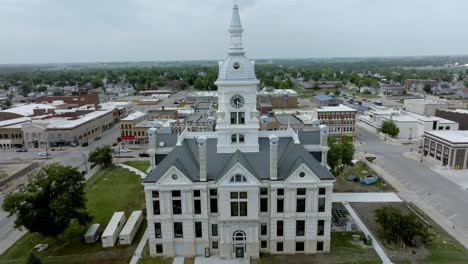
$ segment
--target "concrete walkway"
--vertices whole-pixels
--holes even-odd
[[[213,256],[212,256],[208,258],[202,257],[196,257],[195,260],[195,264],[249,264],[250,262],[248,258],[243,258],[227,259],[223,259],[219,257]],[[172,263],[175,264],[175,263],[176,262]]]
[[[373,246],[376,252],[379,256],[384,264],[388,264],[392,263],[379,243],[369,230],[362,221],[354,210],[349,204],[345,202],[344,205],[347,210],[353,218],[356,223],[361,230],[362,231],[363,231],[366,236],[370,236],[372,238],[373,242]]]
[[[141,255],[146,244],[148,240],[148,228],[147,228],[144,233],[136,249],[135,253],[134,253],[130,262],[130,264],[137,264],[139,260],[140,258],[141,260]]]
[[[122,167],[131,171],[135,173],[141,177],[143,180],[147,175],[147,174],[133,167],[129,166],[125,164],[120,163],[115,165]]]
[[[184,264],[184,257],[175,257],[173,260],[173,264]]]
[[[393,192],[385,192],[381,193],[334,193],[332,194],[332,198],[333,202],[364,202],[368,203],[377,202],[402,202],[401,198],[395,193]]]

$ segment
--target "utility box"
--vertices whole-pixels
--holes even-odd
[[[102,235],[102,230],[100,224],[92,224],[87,231],[84,236],[85,243],[90,244],[95,243],[99,240],[101,233]]]
[[[123,227],[125,223],[125,216],[124,212],[115,212],[108,224],[102,235],[101,239],[102,241],[102,245],[104,248],[109,247],[113,247],[118,238],[119,234]]]
[[[119,237],[119,241],[120,245],[130,245],[139,229],[143,220],[143,211],[139,210],[141,211],[133,211],[129,218],[127,222],[120,233]]]

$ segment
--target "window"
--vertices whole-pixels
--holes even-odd
[[[179,191],[172,191],[172,197],[181,197],[181,192]]]
[[[297,193],[296,208],[296,212],[305,212],[306,206],[306,196],[305,198],[306,193],[306,189],[302,188],[298,188],[300,189],[297,189]]]
[[[266,240],[262,240],[261,243],[261,248],[267,248],[267,241]]]
[[[163,245],[161,244],[156,244],[156,253],[158,254],[162,254],[163,252]]]
[[[194,197],[200,197],[200,190],[194,190],[193,193]]]
[[[239,140],[239,143],[244,143],[245,141],[245,136],[243,134],[239,134],[238,136],[239,138],[238,142]]]
[[[277,236],[283,236],[283,221],[279,220],[278,222],[277,220]]]
[[[177,238],[183,238],[183,226],[182,222],[176,222],[172,225],[174,225],[174,237]]]
[[[305,221],[303,220],[297,220],[296,223],[296,236],[304,236],[305,234]]]
[[[178,215],[182,214],[182,207],[181,200],[174,200],[172,201],[173,209],[173,213],[174,215]]]
[[[162,238],[162,234],[161,223],[154,223],[155,233],[155,238]]]
[[[197,238],[201,238],[202,236],[202,223],[200,222],[195,222],[195,237]]]
[[[325,212],[325,198],[323,197],[319,197],[318,202],[318,212]]]
[[[300,188],[298,189],[297,190],[297,195],[299,196],[306,195],[306,189],[304,188]]]
[[[296,242],[296,250],[297,252],[301,252],[304,251],[304,242]]]
[[[153,200],[153,214],[156,215],[160,215],[160,204],[159,200]]]
[[[247,216],[247,192],[232,192],[230,193],[231,201],[231,216]]]
[[[211,233],[212,231],[212,236],[218,236],[218,225],[216,224],[212,224],[212,228]]]
[[[211,189],[209,190],[210,200],[210,213],[218,213],[217,196],[217,189]]]
[[[268,188],[260,188],[260,212],[268,212]]]
[[[201,214],[201,200],[199,199],[195,199],[194,202],[194,213],[197,214]]]
[[[319,195],[325,195],[326,193],[326,188],[319,188]]]
[[[152,197],[155,198],[159,198],[159,191],[152,191]]]
[[[245,124],[245,113],[243,112],[239,112],[239,124]]]
[[[278,198],[277,201],[277,213],[283,213],[284,211],[284,199],[282,198]]]
[[[276,251],[279,252],[283,252],[283,242],[277,242],[276,245]]]
[[[299,175],[299,177],[303,178],[304,176],[305,178],[305,173],[304,172],[300,172]]]
[[[324,247],[324,242],[322,241],[318,241],[317,244],[317,251],[323,251]]]
[[[237,134],[232,134],[231,137],[231,143],[234,143],[232,144],[237,143]]]
[[[324,234],[324,222],[326,221],[322,220],[318,220],[317,235],[319,236],[323,236]]]
[[[237,112],[231,112],[231,124],[237,124],[238,122],[238,117]]]
[[[305,212],[305,208],[306,200],[305,198],[299,198],[297,199],[296,210],[298,212]]]
[[[212,248],[214,249],[218,249],[218,242],[217,241],[213,241],[212,244]]]
[[[230,182],[234,182],[238,183],[245,182],[247,181],[245,176],[244,176],[240,174],[235,174],[237,175],[232,176]]]
[[[267,235],[267,223],[261,223],[261,235]]]

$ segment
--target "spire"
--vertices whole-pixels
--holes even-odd
[[[231,42],[229,50],[229,54],[244,54],[242,44],[242,36],[243,30],[239,13],[239,9],[237,4],[234,4],[233,10],[230,27],[229,28],[229,32],[231,36]]]

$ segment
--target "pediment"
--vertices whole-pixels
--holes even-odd
[[[217,185],[220,186],[256,186],[261,185],[261,182],[250,172],[243,166],[239,163],[237,163],[230,169],[218,180]],[[244,182],[233,182],[231,181],[232,177],[234,177],[239,174],[239,175],[244,176],[246,181]]]
[[[171,166],[164,174],[156,183],[156,184],[161,185],[179,185],[177,186],[184,185],[193,185],[193,182],[185,175],[178,169],[175,166]]]
[[[298,166],[298,168],[291,173],[287,178],[285,182],[286,183],[295,183],[299,184],[308,183],[320,183],[321,181],[319,177],[314,173],[303,163],[302,164]]]

